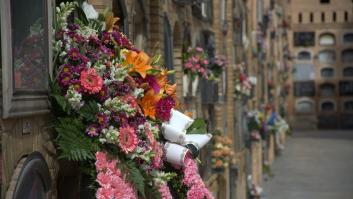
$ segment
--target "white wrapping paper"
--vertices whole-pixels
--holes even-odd
[[[166,161],[170,163],[175,165],[184,166],[184,160],[186,155],[189,151],[186,147],[176,144],[168,142],[164,145],[164,147],[166,154]]]
[[[169,124],[172,126],[176,127],[178,129],[182,130],[182,131],[187,129],[193,122],[194,120],[186,115],[174,109],[172,109],[171,113],[171,117],[169,121]]]
[[[185,139],[186,131],[187,130],[180,129],[169,124],[163,123],[162,125],[163,131],[162,131],[164,138],[172,142],[183,143]]]

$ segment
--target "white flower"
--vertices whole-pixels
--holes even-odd
[[[73,108],[76,110],[79,110],[84,104],[84,102],[82,100],[82,95],[75,90],[73,86],[70,86],[68,90],[67,91],[66,96],[65,96],[72,107]]]
[[[82,7],[83,10],[85,14],[88,19],[97,19],[99,14],[98,13],[91,4],[86,3],[88,2],[83,2]]]

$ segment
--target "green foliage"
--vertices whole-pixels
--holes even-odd
[[[88,121],[95,121],[96,119],[96,115],[99,111],[99,109],[97,103],[95,101],[91,100],[82,107],[81,108],[80,107],[79,114],[83,117]]]
[[[145,179],[141,172],[136,165],[136,163],[130,160],[125,160],[127,161],[122,161],[123,166],[121,169],[127,173],[128,173],[128,181],[130,181],[139,193],[140,194],[145,198],[146,198],[145,189]]]
[[[84,132],[85,132],[85,126],[82,122],[77,119],[71,118],[61,118],[55,128],[58,133],[58,136],[56,140],[58,145],[58,148],[61,152],[59,158],[62,158],[74,161],[86,161],[95,159],[95,153],[99,150],[99,146],[97,142],[93,139],[86,136]]]
[[[207,132],[207,126],[204,119],[200,118],[196,118],[192,124],[187,130],[187,134],[206,134]]]
[[[61,95],[61,91],[59,86],[57,82],[55,81],[51,81],[50,84],[50,90],[49,99],[51,103],[52,109],[53,111],[54,109],[54,114],[57,116],[64,116],[68,114],[70,114],[71,110],[72,110],[70,105],[63,95]]]

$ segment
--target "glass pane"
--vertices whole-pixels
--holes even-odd
[[[11,15],[12,39],[13,61],[14,89],[30,89],[41,90],[47,88],[48,68],[48,56],[46,35],[45,26],[46,17],[45,0],[28,0],[24,1],[20,0],[11,0]]]
[[[334,35],[328,34],[324,34],[326,35],[322,35],[320,38],[320,45],[333,45],[335,44],[335,40]]]
[[[335,62],[336,56],[335,57],[335,52],[331,50],[325,50],[320,52],[319,53],[318,58],[319,62],[330,63],[331,63]]]
[[[344,35],[344,42],[353,42],[353,33],[348,33]]]
[[[350,50],[344,50],[342,53],[342,61],[345,62],[352,62],[353,60],[353,49],[348,49]]]
[[[312,102],[310,101],[304,100],[306,101],[302,101],[298,102],[297,106],[296,107],[296,111],[299,112],[303,113],[306,112],[312,112],[314,108],[314,106]]]
[[[330,102],[325,102],[321,104],[321,109],[323,112],[328,111],[334,111],[335,107],[334,103]]]
[[[344,103],[344,111],[353,111],[353,101],[347,101],[345,102]]]
[[[303,51],[303,52],[298,53],[298,60],[310,60],[311,59],[311,55],[310,52]]]
[[[343,71],[343,76],[345,77],[349,77],[353,76],[353,67],[346,67]]]
[[[315,70],[313,65],[309,64],[297,64],[296,66],[295,64],[294,80],[311,80],[315,78]]]
[[[321,70],[321,77],[326,78],[333,77],[334,75],[334,69],[332,68],[325,68]]]
[[[335,86],[331,84],[324,84],[320,86],[320,95],[323,96],[334,96],[335,94]]]

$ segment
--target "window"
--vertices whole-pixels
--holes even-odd
[[[348,12],[346,11],[345,10],[344,17],[345,22],[348,22]]]
[[[334,69],[332,68],[325,68],[321,69],[321,77],[324,78],[329,78],[334,77]]]
[[[298,18],[298,22],[301,23],[302,23],[302,18],[303,20],[302,13],[299,13]]]
[[[0,1],[1,15],[1,22],[4,22],[1,32],[2,42],[2,50],[3,63],[9,67],[4,67],[2,71],[3,75],[3,83],[5,87],[10,88],[4,93],[3,108],[3,116],[6,117],[18,115],[32,114],[40,112],[48,112],[48,107],[47,98],[49,66],[51,65],[51,45],[49,41],[50,36],[48,27],[51,27],[51,19],[50,15],[52,10],[45,0],[29,0],[25,1],[17,0],[4,0]]]
[[[310,13],[310,21],[311,23],[314,22],[314,17],[313,13]]]
[[[320,86],[320,96],[334,96],[335,94],[335,85],[330,83],[325,83],[321,85]]]
[[[313,32],[294,32],[293,42],[295,47],[305,47],[314,46],[315,44],[315,33]]]
[[[296,64],[294,67],[294,73],[293,78],[296,82],[297,81],[311,80],[315,78],[315,70],[313,65],[311,64]]]
[[[305,99],[298,99],[296,102],[296,107],[295,105],[296,112],[301,113],[307,113],[314,112],[315,104],[313,100],[304,98]]]
[[[294,85],[294,96],[297,97],[311,96],[315,96],[315,82],[313,81],[308,81],[306,82],[295,82]]]
[[[310,61],[311,59],[311,53],[307,51],[302,51],[298,53],[297,59],[300,60]]]
[[[336,55],[334,50],[323,50],[318,53],[318,61],[322,63],[334,63],[336,59]]]
[[[339,84],[339,92],[341,96],[352,96],[353,94],[353,81],[340,81]]]
[[[343,76],[346,77],[353,77],[353,67],[345,67],[343,70]]]
[[[173,58],[174,60],[173,53],[173,46],[172,33],[169,21],[166,15],[164,18],[164,54],[165,64],[168,70],[172,70],[174,69]],[[174,81],[174,74],[173,76],[169,76],[169,78],[173,83]]]
[[[335,103],[331,101],[324,101],[323,103],[322,101],[320,108],[322,112],[330,112],[335,111]]]
[[[319,40],[319,44],[322,45],[326,46],[335,45],[335,36],[333,34],[329,33],[324,33],[320,35]]]
[[[330,2],[330,0],[320,0],[320,3],[323,4],[329,4]]]
[[[343,104],[343,111],[353,111],[353,101],[351,100],[349,101],[345,101]]]
[[[336,22],[337,18],[337,16],[336,12],[333,12],[332,21],[335,22]]]
[[[325,22],[325,13],[323,11],[321,14],[321,21],[324,22]]]
[[[342,62],[352,62],[353,60],[353,49],[347,49],[343,51],[342,52],[341,56]]]
[[[353,43],[353,33],[347,33],[345,34],[344,34],[343,38],[343,42],[346,43]]]

